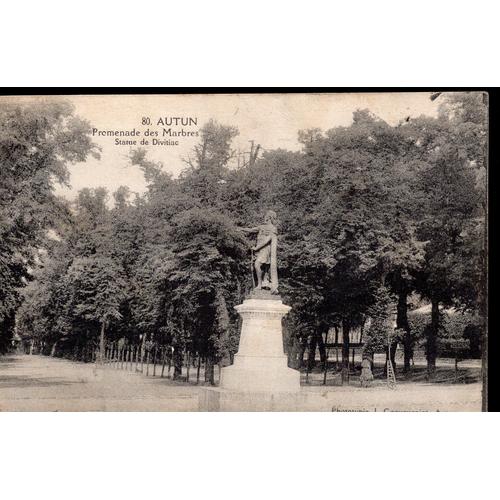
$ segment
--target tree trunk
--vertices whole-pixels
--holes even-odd
[[[342,385],[349,380],[349,344],[350,322],[344,319],[342,322],[342,368],[341,377]]]
[[[290,341],[290,346],[286,353],[287,355],[287,360],[288,366],[292,368],[296,368],[298,352],[298,348],[296,338],[291,338]],[[231,364],[233,364],[233,360],[231,359]],[[231,357],[232,359],[231,353],[230,354],[230,359]]]
[[[288,351],[288,364],[291,368],[300,369],[300,365],[301,361],[300,359],[301,353],[301,349],[302,347],[300,338],[293,336],[291,340],[291,345]],[[303,351],[302,353],[302,360],[303,358]],[[234,361],[232,360],[231,365]]]
[[[390,347],[390,358],[393,368],[394,372],[396,372],[396,355],[398,343],[397,341],[394,341]]]
[[[325,364],[327,361],[327,356],[324,339],[323,338],[323,334],[325,331],[324,329],[320,331],[319,331],[317,335],[317,339],[318,349],[319,350],[321,363]],[[328,329],[326,329],[326,334],[328,331]]]
[[[99,363],[102,364],[104,363],[104,359],[105,341],[105,324],[104,320],[101,324],[100,338],[99,351]]]
[[[174,359],[174,368],[173,379],[176,380],[180,379],[182,375],[183,357],[183,353],[182,349],[178,348],[175,348],[173,357]]]
[[[360,379],[360,383],[362,387],[371,387],[374,376],[373,378],[373,359],[374,355],[373,351],[370,347],[365,344],[363,347],[362,354],[361,370]]]
[[[439,301],[435,299],[431,299],[431,323],[430,328],[427,328],[426,350],[427,364],[427,373],[429,380],[435,377],[437,351],[437,341],[439,330],[440,320],[439,305]]]
[[[413,356],[413,350],[412,341],[407,312],[407,299],[408,293],[406,289],[399,291],[397,309],[397,318],[396,320],[397,328],[404,330],[403,338],[402,340],[404,355],[404,361],[403,372],[406,374],[411,371],[411,359]]]
[[[167,377],[171,378],[170,377],[170,374],[172,362],[172,358],[173,354],[170,345],[168,348],[167,363],[168,364]]]
[[[307,338],[303,337],[302,338],[300,342],[299,350],[297,360],[297,367],[295,368],[299,369],[303,367],[304,362],[304,357],[307,346]]]
[[[205,382],[209,382],[211,385],[215,385],[215,378],[214,361],[212,357],[211,356],[207,356],[205,364]]]
[[[200,377],[201,363],[201,356],[198,352],[197,369],[197,379],[196,383],[199,384]]]
[[[317,336],[316,334],[311,337],[309,344],[308,355],[308,364],[307,366],[308,372],[311,372],[315,365],[315,359],[317,343]]]

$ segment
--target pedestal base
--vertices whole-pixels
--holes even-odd
[[[241,393],[268,393],[267,400],[273,398],[276,393],[291,393],[300,391],[300,374],[298,370],[291,369],[287,365],[287,357],[284,353],[281,321],[283,316],[289,312],[290,307],[283,304],[279,296],[269,294],[261,291],[261,295],[257,297],[252,296],[236,307],[243,320],[238,353],[235,356],[233,365],[223,368],[221,373],[220,388]]]
[[[267,392],[271,394],[282,392],[288,393],[300,391],[300,372],[287,367],[287,359],[284,355],[282,358],[258,358],[246,359],[240,356],[237,360],[240,362],[222,369],[220,387],[227,390],[242,392]]]
[[[258,412],[269,411],[307,411],[309,406],[308,401],[308,395],[301,391],[269,393],[271,392],[247,392],[235,391],[218,388],[201,388],[199,395],[199,411],[215,412],[220,411],[225,412],[254,411]]]

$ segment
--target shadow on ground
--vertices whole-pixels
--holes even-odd
[[[69,381],[64,381],[57,379],[28,377],[24,376],[0,376],[0,388],[10,388],[33,387],[44,387],[67,386],[75,384]]]
[[[16,358],[11,357],[3,356],[0,355],[0,367],[8,365],[12,365],[19,362],[16,359]]]

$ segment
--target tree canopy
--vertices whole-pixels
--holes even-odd
[[[163,165],[150,160],[144,150],[134,150],[129,162],[142,169],[148,185],[146,193],[133,199],[125,186],[114,192],[112,209],[105,189],[83,189],[72,206],[53,196],[53,180],[67,181],[66,164],[98,152],[88,138],[88,125],[74,116],[66,105],[29,108],[12,106],[0,110],[8,121],[0,130],[3,171],[0,190],[8,195],[0,202],[2,241],[0,268],[2,282],[0,322],[18,309],[24,284],[24,302],[17,314],[22,334],[46,342],[75,342],[75,338],[97,339],[103,323],[108,338],[146,339],[206,357],[212,364],[226,361],[237,349],[239,319],[232,308],[242,300],[250,285],[249,243],[237,227],[256,224],[268,208],[278,213],[280,293],[293,309],[287,322],[288,346],[298,345],[308,338],[318,339],[330,326],[341,328],[344,346],[350,330],[373,318],[367,333],[366,348],[374,353],[388,348],[383,332],[396,321],[405,350],[405,370],[414,340],[407,316],[407,299],[414,293],[431,303],[435,312],[425,333],[430,376],[435,363],[437,340],[443,330],[439,307],[448,306],[485,318],[485,236],[487,136],[487,104],[482,93],[445,93],[439,116],[408,119],[393,127],[367,110],[356,110],[350,126],[298,131],[301,151],[267,150],[240,168],[231,167],[232,141],[239,130],[210,120],[202,129],[200,142],[185,160],[187,166],[178,179],[167,174]],[[59,235],[56,239],[46,238],[49,227]]]

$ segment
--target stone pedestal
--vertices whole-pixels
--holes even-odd
[[[243,392],[265,392],[269,393],[284,392],[292,392],[300,390],[300,372],[287,367],[287,357],[284,353],[282,330],[282,317],[289,312],[291,308],[283,304],[281,300],[250,298],[235,308],[243,319],[239,348],[238,352],[235,356],[233,365],[222,369],[220,385],[221,389]]]
[[[311,396],[303,391],[283,392],[247,392],[227,390],[216,387],[208,387],[201,390],[199,396],[199,410],[213,412],[221,411],[228,412],[239,412],[286,411],[311,411]]]
[[[300,398],[300,372],[287,366],[287,357],[283,350],[282,318],[290,311],[290,307],[283,304],[279,296],[275,296],[261,292],[260,296],[256,294],[248,298],[240,305],[235,307],[242,318],[242,327],[238,352],[235,356],[233,365],[222,369],[219,389],[202,389],[200,396],[200,411],[248,411],[253,409],[258,411],[273,410],[285,407],[296,407]]]

